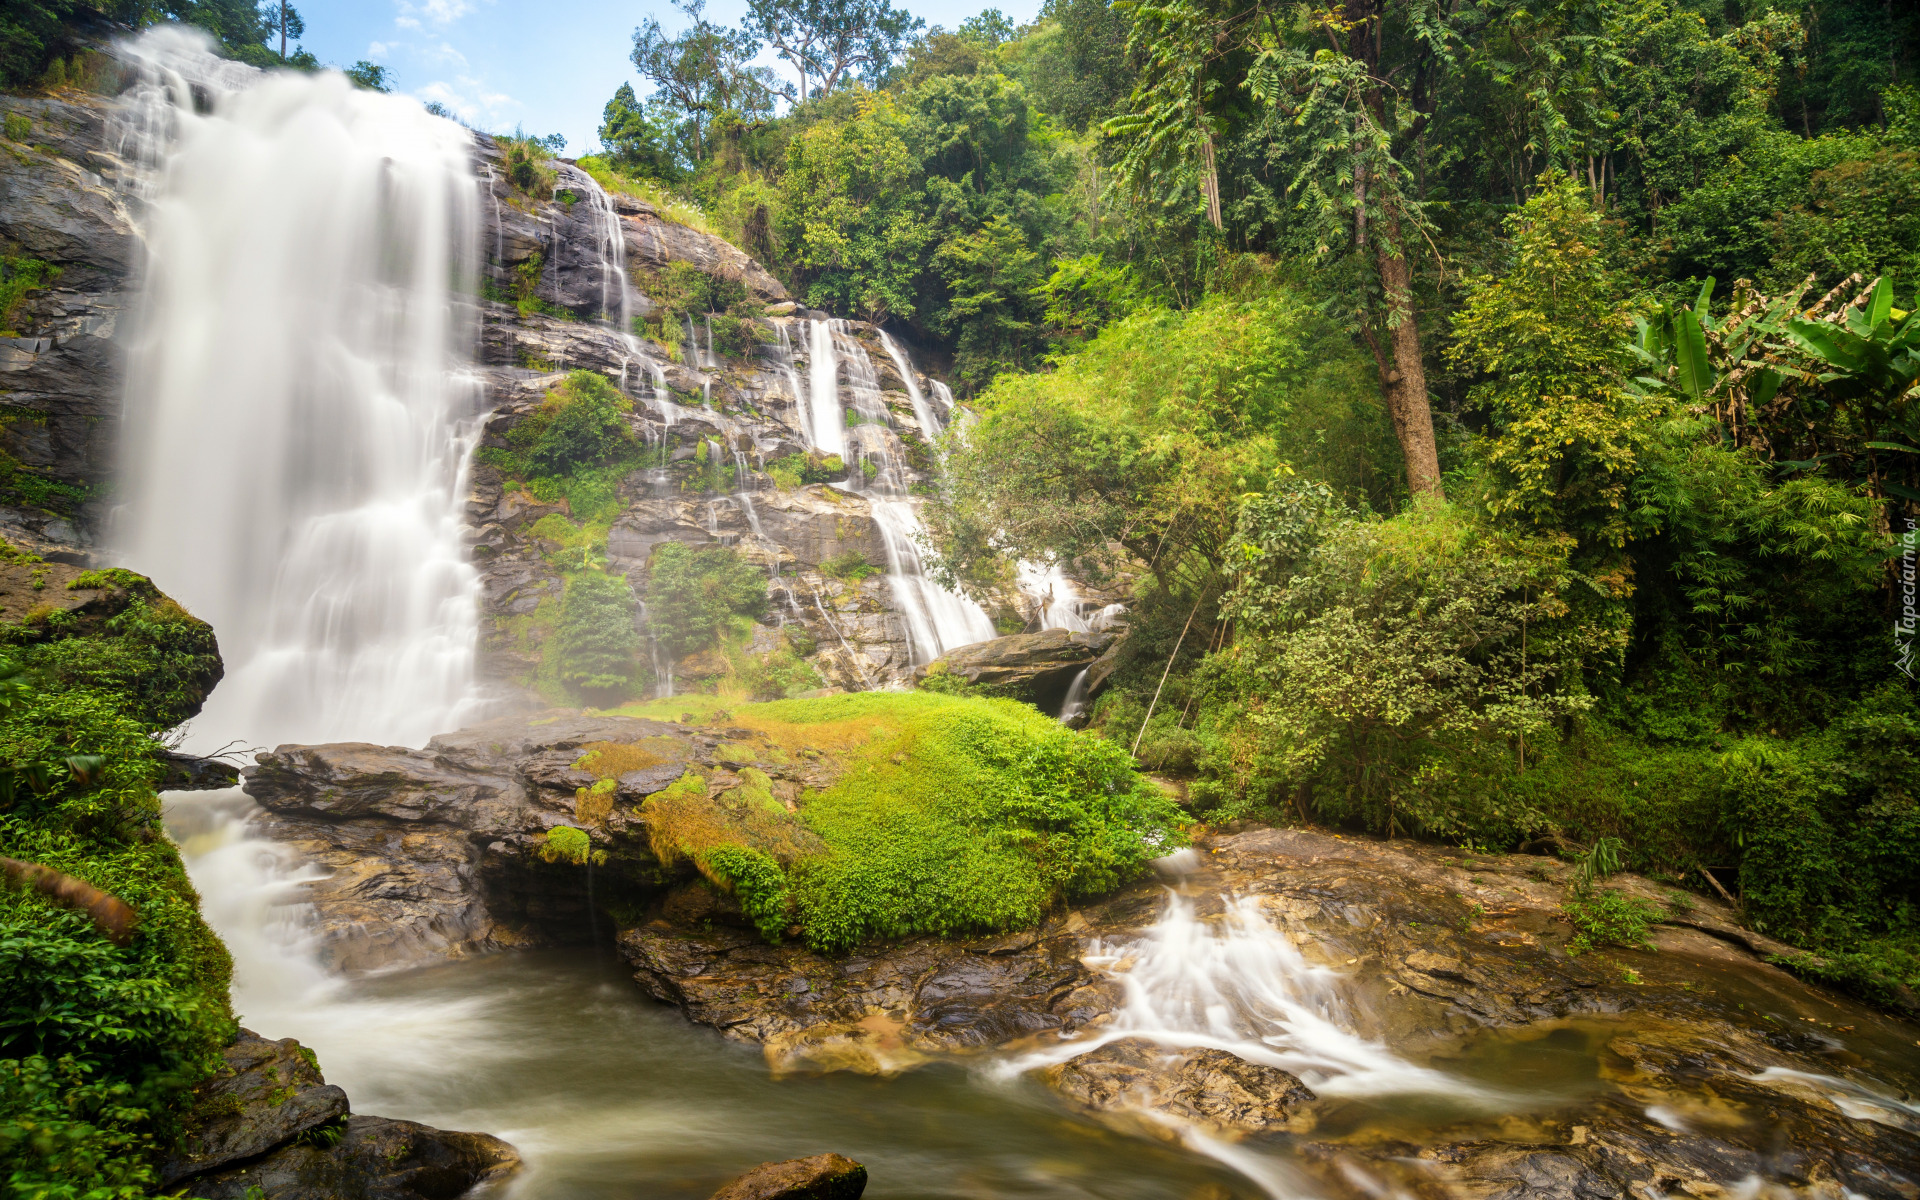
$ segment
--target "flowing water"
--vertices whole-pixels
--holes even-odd
[[[217,626],[230,671],[199,723],[212,739],[417,742],[473,712],[474,575],[461,546],[462,469],[482,404],[467,367],[479,191],[465,133],[404,101],[352,89],[338,74],[257,76],[219,62],[191,34],[155,33],[127,51],[143,75],[122,120],[123,149],[143,167],[149,256],[128,405],[122,556]],[[314,873],[289,850],[249,835],[240,792],[174,795],[168,816],[211,920],[235,953],[235,1010],[259,1033],[303,1039],[362,1111],[502,1134],[525,1151],[529,1167],[505,1189],[524,1198],[701,1197],[751,1163],[834,1149],[868,1164],[874,1196],[1197,1197],[1315,1195],[1285,1142],[1228,1144],[1190,1127],[1145,1139],[1068,1110],[1031,1072],[1119,1036],[1147,1037],[1170,1047],[1217,1046],[1294,1071],[1324,1095],[1355,1105],[1433,1112],[1438,1120],[1544,1102],[1593,1077],[1591,1052],[1570,1048],[1563,1069],[1524,1091],[1410,1061],[1357,1034],[1345,978],[1313,964],[1250,903],[1228,898],[1221,918],[1203,919],[1176,855],[1163,918],[1141,936],[1098,946],[1091,961],[1125,985],[1127,1004],[1099,1035],[925,1067],[896,1078],[770,1076],[761,1056],[646,1000],[610,956],[594,951],[489,956],[361,980],[327,975],[309,946],[300,886]],[[866,496],[884,535],[894,596],[921,659],[994,634],[982,610],[927,579],[917,552],[918,514],[884,436],[888,418],[864,349],[827,321],[806,322],[809,387],[793,387],[809,446],[876,462]],[[630,332],[631,308],[612,205],[598,187],[572,179],[615,236],[601,240],[605,319]],[[910,390],[923,433],[965,420],[940,386],[930,398]],[[1053,581],[1059,624],[1087,623]],[[660,366],[635,352],[665,414]],[[847,426],[838,395],[844,367],[857,423]],[[911,363],[886,343],[910,384]]]
[[[471,302],[479,201],[467,132],[406,100],[354,88],[341,74],[250,73],[212,57],[200,35],[166,28],[144,36],[126,52],[142,80],[126,100],[121,151],[144,167],[146,270],[136,309],[126,409],[117,555],[216,627],[228,673],[197,724],[207,741],[324,741],[350,737],[414,744],[472,713],[477,579],[463,544],[464,466],[477,433],[482,391],[465,364],[478,327]]]

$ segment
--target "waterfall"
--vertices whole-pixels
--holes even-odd
[[[822,320],[809,321],[808,349],[809,363],[809,394],[801,400],[801,431],[809,446],[825,455],[845,456],[846,448],[843,421],[838,391],[838,353],[830,322]]]
[[[880,339],[905,383],[922,438],[937,451],[937,440],[943,430],[943,426],[919,386],[909,359],[885,330],[878,330]],[[950,394],[947,407],[951,408]]]
[[[1170,888],[1159,920],[1135,939],[1092,942],[1082,960],[1119,982],[1124,999],[1113,1020],[1090,1034],[1012,1058],[990,1069],[1004,1079],[1075,1058],[1120,1039],[1142,1038],[1173,1050],[1216,1049],[1291,1073],[1323,1098],[1441,1095],[1473,1108],[1495,1109],[1511,1097],[1403,1059],[1383,1044],[1358,1036],[1345,976],[1334,968],[1310,964],[1290,937],[1265,917],[1257,897],[1223,896],[1218,920],[1204,919],[1186,887]],[[1148,1111],[1141,1115],[1170,1127],[1189,1148],[1245,1175],[1276,1200],[1298,1200],[1317,1191],[1291,1163],[1249,1144],[1228,1142],[1164,1113]],[[1155,863],[1163,872],[1178,876],[1195,872],[1199,856],[1188,848]]]
[[[1017,583],[1020,591],[1034,598],[1039,608],[1039,621],[1041,630],[1062,629],[1078,632],[1088,632],[1091,628],[1087,620],[1080,616],[1077,592],[1059,564],[1053,563],[1044,568],[1022,561],[1017,566]]]
[[[1088,677],[1091,667],[1083,667],[1074,677],[1062,704],[1058,719],[1063,724],[1074,725],[1085,715],[1087,708]]]
[[[810,370],[814,384],[812,405],[816,431],[823,410],[830,413],[839,450],[822,452],[847,453],[850,432],[865,457],[874,459],[879,469],[869,484],[858,464],[849,458],[850,476],[845,488],[866,497],[887,558],[887,574],[895,608],[906,626],[911,659],[917,664],[929,663],[952,648],[993,638],[997,631],[980,605],[927,579],[918,547],[925,531],[907,487],[905,467],[893,455],[889,417],[871,360],[859,342],[827,321],[811,322]],[[837,382],[843,360],[853,409],[862,422],[851,431],[842,432]],[[905,360],[888,342],[897,363]],[[911,376],[910,363],[902,373]]]
[[[474,292],[479,203],[469,132],[402,99],[355,88],[338,72],[260,74],[213,58],[203,35],[167,28],[150,32],[121,51],[139,77],[117,121],[123,153],[144,167],[146,267],[135,309],[114,541],[118,560],[145,574],[217,629],[228,672],[198,722],[210,741],[322,741],[357,738],[417,744],[473,714],[477,578],[463,546],[464,466],[480,427],[482,392],[467,360],[478,339]]]

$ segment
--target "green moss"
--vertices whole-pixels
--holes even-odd
[[[111,586],[128,592],[128,605],[105,621],[62,613],[30,629],[17,626],[4,630],[36,686],[0,699],[0,769],[10,770],[71,755],[99,755],[105,766],[86,778],[57,772],[45,789],[19,788],[0,808],[0,844],[8,855],[72,874],[131,905],[140,916],[131,944],[116,947],[86,918],[32,891],[0,890],[0,1105],[0,1167],[17,1195],[128,1197],[146,1194],[156,1183],[154,1164],[191,1101],[190,1088],[210,1071],[234,1027],[226,996],[231,959],[203,919],[177,850],[160,832],[158,733],[197,707],[219,671],[210,632],[137,576],[104,574],[80,586]]]
[[[795,758],[830,761],[840,775],[832,787],[800,797],[798,820],[807,836],[789,857],[751,828],[778,830],[784,811],[745,801],[717,826],[696,820],[697,808],[673,802],[705,795],[708,783],[692,772],[646,804],[650,822],[678,812],[683,841],[704,855],[719,844],[749,845],[783,862],[794,913],[810,946],[840,952],[867,941],[926,933],[947,935],[1030,926],[1052,905],[1101,894],[1144,872],[1148,860],[1185,844],[1185,819],[1162,791],[1135,773],[1130,759],[1118,746],[1072,731],[1018,703],[911,693],[860,693],[822,698],[726,706],[726,722],[755,731]],[[717,712],[718,700],[680,697],[621,708],[621,712],[658,717]],[[728,796],[758,796],[759,784],[743,774],[746,785]]]

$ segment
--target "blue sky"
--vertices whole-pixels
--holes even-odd
[[[481,130],[511,130],[518,124],[533,134],[561,133],[568,139],[567,156],[578,156],[596,147],[601,108],[623,81],[645,94],[628,59],[633,29],[651,12],[671,31],[684,27],[687,20],[664,0],[654,4],[583,0],[576,3],[532,3],[520,0],[295,0],[308,28],[302,43],[324,62],[343,66],[365,58],[390,68],[398,92],[440,102]],[[1017,22],[1031,21],[1041,0],[907,0],[903,6],[929,23],[953,27],[985,7],[997,7]],[[745,0],[710,0],[707,19],[734,25],[745,11]],[[763,52],[763,60],[779,69],[777,61]]]

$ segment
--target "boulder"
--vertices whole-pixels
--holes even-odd
[[[867,1171],[863,1165],[836,1153],[825,1153],[804,1158],[763,1164],[726,1184],[713,1195],[712,1200],[857,1200],[867,1184]]]
[[[1143,1038],[1125,1038],[1045,1070],[1045,1077],[1051,1086],[1081,1106],[1098,1112],[1149,1111],[1225,1131],[1256,1133],[1300,1130],[1312,1124],[1306,1108],[1317,1098],[1297,1077],[1280,1069],[1248,1061],[1221,1049],[1172,1050]]]
[[[254,1158],[302,1134],[349,1114],[347,1094],[336,1086],[325,1084],[313,1058],[295,1039],[269,1040],[242,1028],[237,1041],[222,1052],[224,1066],[195,1092],[195,1104],[176,1152],[161,1169],[162,1186]]]
[[[478,1186],[512,1173],[520,1164],[520,1156],[510,1144],[488,1134],[444,1131],[416,1123],[373,1116],[349,1116],[339,1138],[288,1143],[250,1164],[197,1178],[189,1191],[200,1200],[439,1200],[453,1200]]]
[[[1023,700],[1049,713],[1058,713],[1075,677],[1113,643],[1115,635],[1110,632],[1080,632],[1058,629],[1016,634],[956,648],[942,658],[916,671],[916,681],[945,672],[988,694]]]

